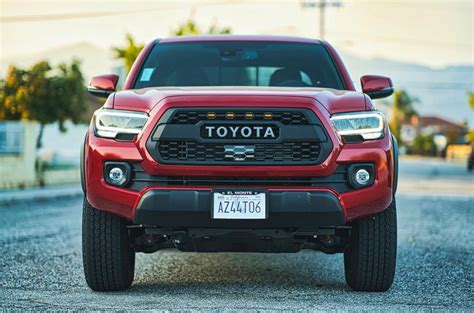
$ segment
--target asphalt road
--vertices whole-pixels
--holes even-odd
[[[0,309],[52,309],[129,310],[152,309],[259,310],[332,310],[391,309],[402,310],[425,309],[452,310],[474,310],[474,193],[465,190],[466,183],[474,188],[474,174],[469,175],[461,165],[411,160],[402,162],[401,169],[402,176],[398,204],[399,241],[396,280],[391,290],[385,293],[369,293],[353,292],[344,283],[342,255],[327,255],[318,252],[306,251],[295,254],[248,254],[234,253],[206,254],[184,253],[168,250],[149,255],[138,254],[135,282],[127,292],[97,293],[90,291],[84,282],[81,255],[81,199],[73,198],[51,202],[21,203],[0,208],[2,219],[0,226]],[[442,181],[448,180],[453,190],[449,193],[426,192],[424,182]]]

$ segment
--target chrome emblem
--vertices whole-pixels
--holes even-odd
[[[254,159],[255,157],[255,146],[253,145],[225,145],[224,148],[225,158],[227,159],[231,159],[235,161],[244,161],[250,159]]]

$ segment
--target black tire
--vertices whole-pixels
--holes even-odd
[[[353,222],[350,242],[349,246],[344,253],[344,264],[346,281],[351,288],[358,291],[372,291],[376,292],[387,291],[391,286],[393,282],[396,268],[397,238],[396,206],[395,199],[386,210],[371,216]]]
[[[131,246],[126,220],[106,212],[93,208],[84,198],[83,213],[82,240],[84,273],[88,286],[95,291],[115,291],[127,289],[133,281],[134,275],[135,257],[135,253]]]

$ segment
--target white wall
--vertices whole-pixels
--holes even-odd
[[[36,143],[39,127],[38,123],[34,122],[26,122],[21,121],[17,122],[7,122],[10,123],[19,123],[23,129],[23,133],[22,148],[20,153],[0,153],[0,188],[14,188],[24,186],[32,186],[37,184],[35,169]]]

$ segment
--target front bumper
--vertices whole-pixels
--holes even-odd
[[[133,220],[134,224],[151,225],[166,228],[287,228],[292,227],[299,228],[304,227],[311,228],[321,226],[337,226],[346,224],[343,210],[336,195],[331,192],[325,191],[268,191],[268,208],[269,214],[267,219],[257,220],[216,220],[211,218],[212,190],[154,190],[146,191],[142,196],[135,210]]]
[[[205,187],[196,185],[180,186],[150,186],[137,190],[116,187],[106,183],[103,177],[103,166],[106,161],[124,161],[144,164],[143,157],[133,142],[116,142],[96,137],[90,132],[85,147],[85,186],[87,199],[95,208],[113,213],[139,224],[181,225],[184,216],[193,215],[188,220],[199,221],[199,227],[205,227],[211,223],[213,227],[230,227],[221,220],[219,222],[211,221],[209,196],[213,189],[212,185]],[[335,164],[372,163],[375,167],[375,181],[370,187],[349,191],[339,192],[329,186],[311,187],[278,187],[262,185],[248,188],[266,189],[273,199],[269,207],[269,216],[268,223],[255,224],[255,227],[265,227],[273,222],[290,227],[297,225],[340,225],[359,218],[380,212],[387,208],[392,200],[393,192],[393,161],[391,141],[387,138],[380,140],[344,146],[338,155]],[[208,199],[196,204],[194,200],[182,200],[181,208],[188,208],[172,215],[168,211],[179,206],[175,203],[180,203],[182,194],[189,198]],[[274,173],[267,170],[262,177],[276,177],[288,168],[273,168]],[[306,200],[301,202],[290,195],[299,194],[303,198],[320,199],[321,192],[327,196],[323,197],[332,201]],[[312,176],[327,176],[328,168],[322,168],[323,175],[317,171],[307,170]],[[240,170],[239,175],[244,176],[250,174],[244,170]],[[174,205],[161,206],[163,202],[174,203]],[[194,167],[186,167],[187,172],[192,172]],[[218,188],[231,188],[234,186],[220,186]],[[286,196],[284,201],[281,195],[286,192]],[[298,212],[301,206],[307,208]],[[323,207],[319,203],[326,203]],[[341,213],[336,213],[340,208]]]

